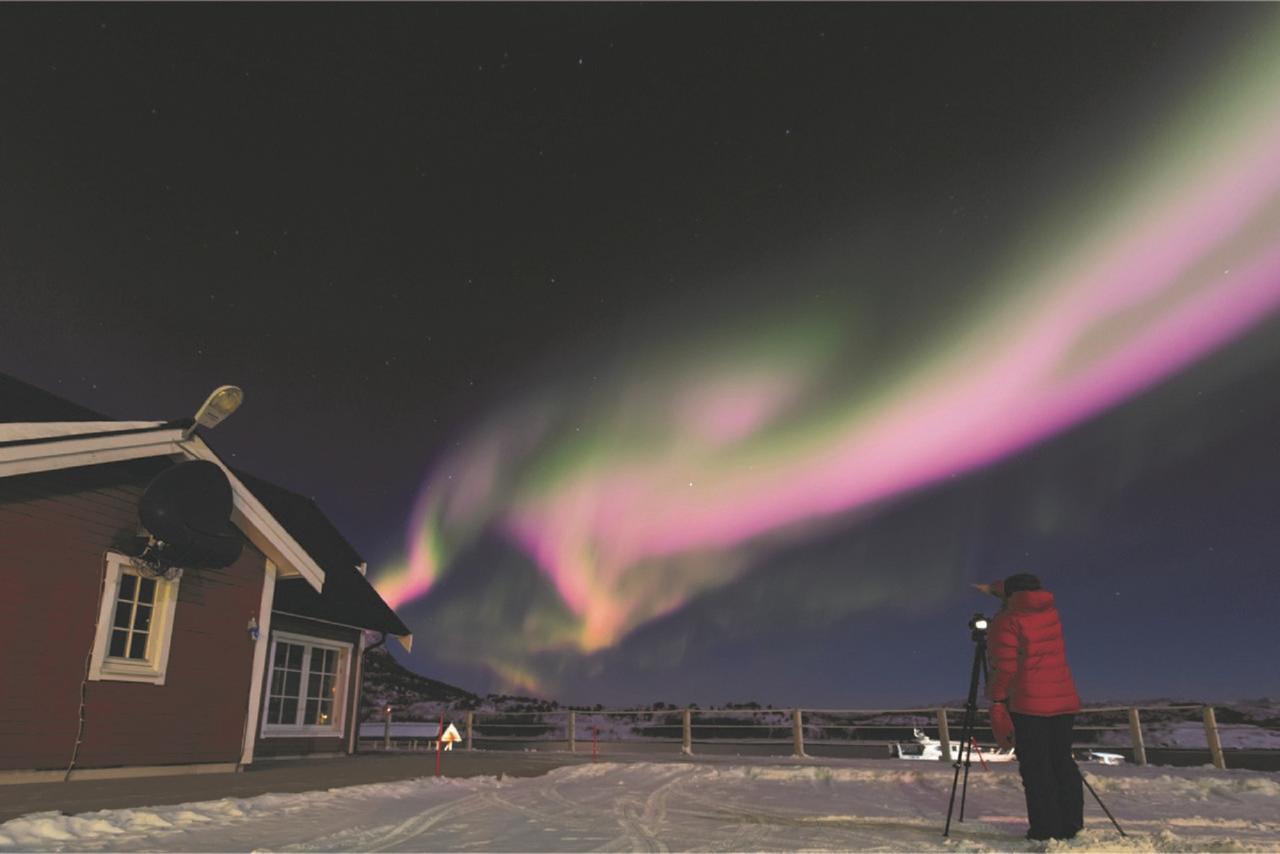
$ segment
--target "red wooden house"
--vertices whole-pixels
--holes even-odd
[[[386,633],[409,645],[411,633],[366,581],[364,561],[311,500],[226,466],[187,422],[116,422],[4,375],[0,375],[0,783],[120,775],[235,770],[266,756],[355,752],[365,631]],[[139,558],[137,544],[150,533],[140,522],[139,503],[157,476],[187,461],[212,463],[231,490],[229,536],[239,539],[239,556],[220,568],[167,567],[163,573]]]

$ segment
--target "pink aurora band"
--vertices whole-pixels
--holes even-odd
[[[800,393],[827,364],[814,357],[751,362],[703,371],[686,364],[645,381],[645,410],[659,413],[645,441],[608,441],[611,425],[633,434],[642,429],[617,411],[586,420],[592,447],[545,467],[530,459],[551,422],[538,414],[556,406],[551,400],[503,414],[429,478],[414,513],[407,567],[378,578],[379,590],[394,607],[426,594],[457,548],[486,528],[504,531],[538,564],[581,625],[575,633],[545,643],[589,651],[610,645],[630,630],[735,577],[753,543],[803,536],[813,525],[1007,457],[1139,393],[1249,330],[1280,304],[1280,94],[1272,87],[1265,111],[1256,111],[1248,127],[1201,157],[1195,168],[1179,168],[1109,230],[1042,264],[1033,276],[1006,289],[1008,297],[872,398],[856,394],[815,418]]]

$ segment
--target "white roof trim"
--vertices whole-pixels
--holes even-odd
[[[142,432],[84,438],[63,438],[69,434],[50,431],[43,437],[50,440],[0,448],[0,477],[160,456],[180,456],[211,461],[223,469],[233,489],[232,521],[256,547],[275,563],[281,575],[301,575],[317,591],[322,590],[325,574],[320,567],[198,436],[184,440],[181,428],[147,430]]]
[[[165,422],[153,421],[135,421],[131,422],[111,421],[80,421],[70,422],[0,423],[0,442],[63,437],[87,433],[104,433],[162,427]]]
[[[233,507],[232,520],[260,550],[282,570],[289,568],[295,572],[282,571],[281,575],[300,574],[318,592],[323,588],[325,573],[236,476],[197,435],[183,443],[182,451],[190,457],[215,462],[224,472],[233,488]]]
[[[164,430],[148,430],[144,432],[86,438],[60,438],[46,442],[36,442],[13,446],[0,446],[0,477],[5,477],[43,471],[91,465],[179,453],[182,430],[175,428]]]

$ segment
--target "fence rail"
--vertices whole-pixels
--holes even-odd
[[[950,762],[951,732],[962,724],[963,708],[941,707],[899,709],[690,708],[616,709],[566,708],[547,711],[467,711],[464,722],[464,749],[474,749],[475,742],[499,744],[566,744],[569,751],[577,751],[579,742],[610,746],[679,744],[681,752],[693,754],[695,745],[758,746],[789,747],[793,756],[806,756],[806,745],[821,748],[883,747],[887,756],[893,745],[911,742],[917,730],[940,741],[943,760]],[[1198,713],[1212,763],[1220,769],[1227,765],[1213,706],[1175,703],[1159,706],[1109,706],[1083,709],[1077,716],[1078,749],[1130,749],[1135,764],[1147,764],[1143,716],[1184,723]],[[385,750],[433,746],[438,723],[394,722],[392,708],[385,709],[382,719],[361,724],[362,745]],[[979,709],[976,725],[979,741],[991,741],[987,711]],[[1128,732],[1127,744],[1098,740],[1102,733]],[[1114,723],[1105,721],[1106,716],[1119,716]]]

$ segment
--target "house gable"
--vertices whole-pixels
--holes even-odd
[[[221,468],[231,484],[233,497],[232,521],[258,549],[274,561],[283,576],[302,576],[317,592],[324,586],[324,571],[281,523],[271,515],[258,499],[198,436],[187,437],[181,422],[158,422],[142,428],[129,426],[137,422],[114,422],[122,429],[83,434],[76,429],[81,424],[56,422],[42,423],[24,422],[0,425],[0,478],[46,471],[165,456],[175,461],[200,459],[213,462]]]

